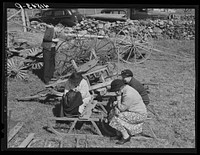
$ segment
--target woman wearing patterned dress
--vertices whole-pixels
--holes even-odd
[[[142,126],[144,121],[147,117],[147,110],[145,105],[140,95],[135,89],[130,86],[125,84],[122,80],[118,79],[116,79],[111,83],[111,87],[110,92],[115,92],[117,96],[117,100],[113,109],[110,114],[109,121],[109,125],[113,128],[117,130],[122,136],[122,137],[118,135],[117,139],[119,139],[119,141],[115,144],[123,144],[131,140],[131,135],[135,135],[141,133],[142,131]]]

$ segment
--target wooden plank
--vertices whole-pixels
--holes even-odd
[[[94,90],[100,88],[108,86],[111,84],[112,80],[111,81],[107,81],[103,83],[98,84],[91,86],[90,85],[90,90]]]
[[[90,60],[92,60],[92,56],[94,56],[94,59],[97,59],[98,58],[96,54],[94,49],[92,47],[91,51]]]
[[[107,115],[107,111],[104,106],[100,103],[98,104],[96,105],[98,105],[102,108],[103,112]]]
[[[96,66],[90,70],[86,73],[84,74],[85,76],[88,75],[96,73],[102,71],[108,70],[107,65],[103,65],[105,66]]]
[[[16,123],[18,124],[12,129],[11,130],[9,133],[8,138],[8,142],[17,134],[24,124],[24,122],[18,122],[20,123]]]
[[[116,93],[114,92],[105,92],[107,93],[102,96],[116,96]]]
[[[24,32],[27,32],[26,27],[26,23],[25,16],[24,9],[21,9],[21,13],[23,25],[24,27],[23,26]]]
[[[78,67],[75,61],[73,60],[71,60],[71,62],[76,71],[78,70]]]
[[[26,146],[31,142],[34,137],[35,133],[30,133],[26,139],[17,147],[22,148],[28,147]]]
[[[92,121],[90,120],[95,121],[99,121],[99,119],[97,118],[89,118],[87,119],[77,118],[63,117],[49,117],[49,120],[53,120],[64,121]]]
[[[77,120],[75,120],[71,126],[68,132],[69,133],[71,133],[75,126],[77,122]]]
[[[18,11],[14,14],[7,18],[7,20],[9,20],[13,17],[20,13],[22,11],[20,10]]]
[[[45,85],[46,89],[48,87],[54,87],[60,83],[67,82],[68,80],[69,79],[59,80],[61,79],[58,80],[54,83],[47,85]]]
[[[78,120],[78,118],[74,118],[66,117],[49,117],[49,120],[53,120],[64,121],[73,121]]]
[[[26,8],[24,11],[25,13],[26,24],[29,28],[30,26],[30,22],[28,14]]]
[[[50,128],[52,132],[56,134],[58,136],[62,138],[64,135],[64,133],[61,133],[57,131],[53,128],[52,124],[49,119],[47,122],[48,124],[49,129]]]
[[[11,118],[12,110],[9,110],[8,121],[8,132],[10,130],[10,126]]]
[[[89,70],[94,67],[95,67],[95,66],[98,62],[98,60],[96,59],[92,59],[94,60],[91,60],[82,65],[77,68],[74,68],[78,71],[76,72],[85,72]]]
[[[103,136],[98,135],[86,134],[70,133],[72,134],[69,133],[67,134],[64,135],[67,136],[73,136],[74,137],[79,136],[83,138],[87,135],[87,137],[99,138]]]
[[[44,97],[48,94],[46,93],[44,94],[38,94],[30,96],[22,97],[21,98],[17,98],[18,101],[23,100],[38,99],[36,98]]]
[[[93,101],[88,104],[87,105],[81,115],[79,119],[89,119],[92,113],[92,109],[96,106],[97,102],[98,101]]]
[[[94,121],[91,121],[93,125],[97,131],[97,133],[101,136],[103,136],[101,132],[98,127]]]
[[[102,36],[94,35],[84,34],[86,35],[82,34],[74,34],[66,33],[65,32],[64,37],[78,37],[91,38],[100,38],[98,39],[108,38],[108,36]]]

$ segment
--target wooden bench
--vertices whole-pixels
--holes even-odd
[[[48,126],[51,130],[52,132],[61,137],[65,136],[66,135],[71,134],[77,122],[91,122],[91,123],[94,127],[96,129],[97,133],[99,136],[103,136],[96,123],[94,122],[99,122],[102,118],[104,116],[102,115],[101,114],[102,117],[92,117],[92,111],[96,105],[97,103],[98,102],[92,99],[90,103],[88,104],[87,105],[82,114],[80,115],[82,116],[76,117],[50,117],[48,120]],[[66,133],[62,133],[53,128],[51,121],[53,120],[58,121],[68,121],[72,122],[71,126],[68,132]]]

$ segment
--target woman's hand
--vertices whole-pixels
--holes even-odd
[[[115,115],[118,116],[120,112],[120,111],[116,106],[114,110],[115,110]]]
[[[116,106],[118,102],[116,101],[115,100],[112,104],[113,108],[114,107]]]

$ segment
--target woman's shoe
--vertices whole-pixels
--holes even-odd
[[[131,137],[130,135],[127,139],[122,138],[120,141],[116,142],[116,144],[122,145],[127,142],[130,141]]]

